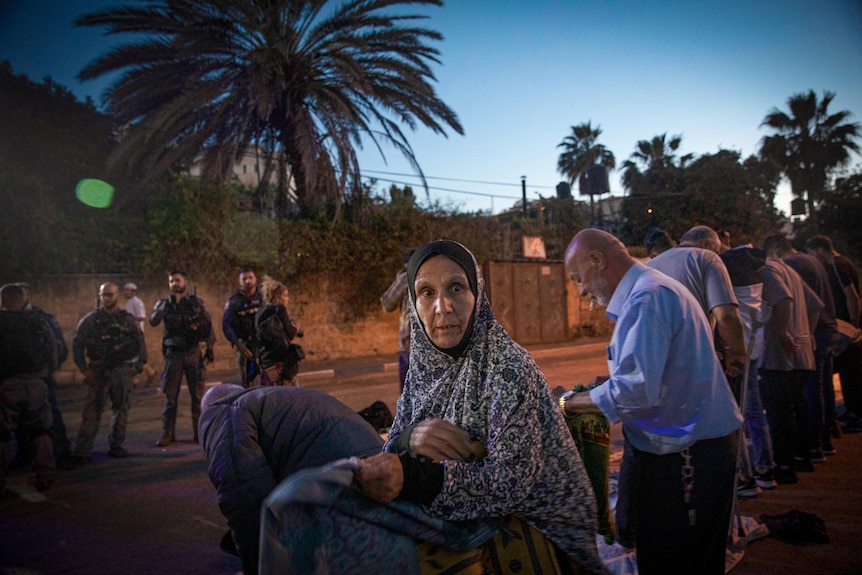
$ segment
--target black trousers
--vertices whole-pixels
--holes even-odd
[[[805,384],[812,371],[798,369],[785,371],[779,370],[761,370],[760,388],[763,405],[765,409],[772,439],[774,460],[776,465],[793,468],[794,464],[794,456],[805,458],[809,456],[808,431],[808,405],[805,390]]]
[[[723,575],[725,571],[725,551],[736,481],[735,465],[736,455],[735,433],[725,437],[699,441],[689,448],[693,470],[694,485],[692,498],[695,515],[694,525],[690,524],[689,507],[686,503],[682,477],[684,459],[681,453],[657,455],[631,448],[636,470],[637,556],[638,571],[641,575],[662,574],[708,574]]]

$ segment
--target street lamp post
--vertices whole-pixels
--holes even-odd
[[[527,213],[526,185],[526,175],[521,176],[522,190],[522,212],[525,217]]]

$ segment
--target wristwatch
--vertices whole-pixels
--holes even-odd
[[[563,415],[565,416],[569,416],[565,406],[567,400],[574,395],[575,395],[575,391],[571,390],[563,393],[559,399],[559,406]]]

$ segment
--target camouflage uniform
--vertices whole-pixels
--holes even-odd
[[[206,341],[208,361],[211,361],[215,337],[211,327],[211,318],[202,300],[193,295],[187,295],[175,303],[172,297],[159,300],[150,314],[149,321],[152,326],[156,326],[164,320],[164,327],[162,345],[165,361],[164,368],[161,378],[161,388],[165,396],[165,404],[163,412],[163,436],[157,443],[161,448],[174,440],[180,385],[184,374],[191,399],[191,409],[193,429],[193,440],[197,442],[198,431],[197,426],[200,413],[200,402],[206,387],[202,377],[203,362],[200,350],[199,341]]]
[[[50,406],[48,402],[48,391],[45,379],[56,366],[56,356],[55,345],[49,325],[32,311],[20,311],[2,310],[0,314],[0,403],[0,496],[6,489],[6,473],[10,459],[9,442],[13,431],[19,438],[25,434],[34,447],[35,455],[33,462],[33,484],[40,490],[47,489],[54,482],[55,466],[52,443],[49,432],[52,422]],[[22,350],[14,345],[26,341],[39,341],[38,349]],[[31,338],[22,334],[23,330],[30,330]]]
[[[108,438],[110,455],[124,456],[125,452],[122,446],[125,439],[129,408],[131,404],[132,380],[134,373],[141,370],[148,357],[143,337],[133,316],[124,310],[117,310],[110,313],[101,308],[87,314],[79,323],[73,341],[73,358],[76,365],[85,375],[84,383],[87,387],[81,422],[73,455],[80,460],[88,459],[100,426],[101,416],[109,396],[112,404],[111,430]]]

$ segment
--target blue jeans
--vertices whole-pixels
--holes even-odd
[[[741,475],[747,478],[752,477],[754,473],[765,473],[774,466],[769,427],[761,399],[759,385],[759,376],[755,361],[750,362],[748,376],[748,385],[744,404],[745,435],[747,439],[747,449],[740,449],[739,462]]]
[[[831,423],[834,418],[834,389],[832,385],[833,357],[831,348],[822,349],[819,343],[815,355],[815,370],[810,373],[805,385],[806,396],[808,405],[808,431],[809,449],[814,450],[821,449],[825,443],[830,443]],[[830,410],[827,412],[827,386],[830,386],[832,400]],[[832,417],[826,417],[828,413],[833,413]]]

